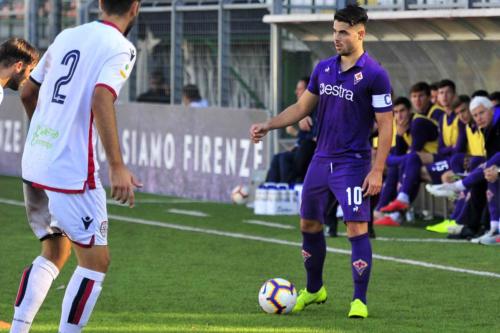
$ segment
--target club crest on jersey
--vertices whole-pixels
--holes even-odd
[[[355,74],[354,77],[354,85],[355,85],[360,82],[363,78],[362,72],[359,72]]]
[[[302,250],[302,254],[304,261],[304,262],[308,260],[312,255],[303,249]]]
[[[329,73],[330,69],[330,67],[327,67],[327,69],[326,67],[324,71],[327,73]]]
[[[360,276],[362,275],[365,270],[368,266],[368,263],[361,259],[358,259],[352,263],[353,266],[356,270]]]

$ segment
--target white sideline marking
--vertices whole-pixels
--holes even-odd
[[[243,223],[257,225],[265,226],[274,228],[287,229],[293,229],[296,227],[289,225],[283,224],[270,222],[258,220],[243,220]]]
[[[140,224],[193,232],[215,235],[233,238],[259,241],[269,243],[293,246],[302,247],[302,243],[270,238],[262,237],[239,233],[227,232],[212,229],[208,229],[179,225],[156,221],[147,220],[116,215],[109,215],[110,218],[124,222]],[[373,258],[381,260],[389,261],[416,266],[469,274],[489,277],[500,278],[500,274],[491,272],[481,271],[466,269],[443,265],[429,263],[415,260],[399,258],[388,256],[373,254]],[[327,247],[327,252],[336,253],[351,255],[351,251],[342,249]]]
[[[377,241],[401,242],[412,242],[419,243],[417,242],[426,243],[469,243],[469,241],[465,240],[442,239],[438,238],[401,238],[381,237],[378,236],[374,239]],[[338,235],[343,236],[347,236],[347,233],[338,233]]]
[[[11,205],[25,207],[25,206],[24,202],[15,200],[4,199],[0,198],[0,203]]]
[[[134,201],[137,204],[185,204],[200,203],[204,203],[200,201],[181,199],[167,199],[163,200],[155,199],[139,199]],[[112,199],[108,199],[107,202],[108,205],[119,206],[128,207],[128,203],[124,204],[122,204]]]
[[[190,210],[174,209],[170,209],[166,211],[173,214],[187,215],[189,216],[200,217],[208,217],[209,215],[203,212]]]
[[[249,235],[240,233],[226,232],[213,229],[207,229],[180,225],[156,221],[128,217],[117,215],[109,215],[109,218],[124,222],[131,223],[154,226],[184,231],[194,232],[228,237],[232,238],[258,241],[268,243],[286,245],[290,246],[301,247],[302,243],[270,238]],[[388,256],[373,254],[373,258],[386,261],[390,261],[415,266],[467,274],[487,277],[500,278],[500,274],[491,272],[466,269],[443,265],[429,263],[415,260],[399,258]],[[0,198],[0,203],[24,207],[24,202],[5,199]],[[350,255],[352,251],[327,247],[327,252]]]

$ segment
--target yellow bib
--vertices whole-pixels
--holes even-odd
[[[478,129],[474,133],[472,130],[469,125],[466,126],[467,146],[467,153],[472,156],[486,156],[484,137],[482,132]]]
[[[438,142],[436,139],[435,141],[431,141],[424,144],[423,151],[425,152],[433,154],[437,153],[438,147]],[[408,133],[403,133],[403,138],[409,147],[411,147],[412,143],[412,138],[410,134]],[[418,114],[414,114],[412,121],[418,118],[423,118],[427,120],[432,122],[433,124],[437,126],[437,122],[435,120],[428,118],[425,116]]]
[[[459,123],[459,118],[457,115],[450,125],[449,126],[447,121],[448,115],[444,114],[442,122],[441,133],[445,146],[450,147],[455,145],[458,139],[459,129],[458,125]]]
[[[429,111],[427,115],[427,117],[434,120],[433,118],[432,118],[435,112],[444,112],[442,108],[439,104],[435,103],[437,104],[432,105],[432,106]]]

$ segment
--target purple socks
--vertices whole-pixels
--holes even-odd
[[[351,263],[354,286],[354,292],[353,299],[360,299],[363,303],[367,304],[366,299],[366,295],[368,287],[372,262],[372,251],[368,233],[350,238],[349,237],[352,247]]]
[[[302,232],[303,238],[302,254],[304,259],[304,264],[307,274],[307,291],[311,293],[315,293],[322,287],[323,283],[322,276],[324,263],[326,255],[326,244],[323,232],[315,233],[314,234]]]

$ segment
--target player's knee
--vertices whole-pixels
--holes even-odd
[[[104,253],[101,253],[99,256],[95,257],[92,264],[94,265],[93,269],[100,272],[106,273],[109,267],[111,262],[111,259],[108,251]]]
[[[353,237],[357,236],[362,235],[368,232],[368,223],[364,222],[347,222],[347,227],[348,237]]]
[[[323,226],[322,225],[319,221],[313,220],[309,220],[301,219],[300,225],[301,231],[301,232],[310,233],[317,233],[322,231],[323,230]]]

